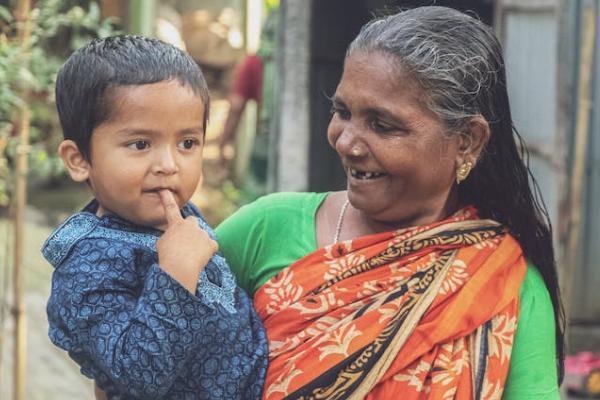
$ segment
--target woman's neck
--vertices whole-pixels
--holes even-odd
[[[424,208],[421,212],[414,214],[402,219],[386,220],[371,216],[358,209],[354,208],[351,203],[349,204],[344,217],[343,228],[340,234],[340,240],[347,240],[362,236],[417,226],[421,226],[431,224],[445,219],[452,215],[460,208],[457,196],[453,190],[444,203],[440,205],[435,205],[429,208]]]

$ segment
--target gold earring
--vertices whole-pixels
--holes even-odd
[[[472,168],[473,164],[471,162],[468,162],[464,163],[457,169],[456,174],[456,183],[459,184],[467,178]]]

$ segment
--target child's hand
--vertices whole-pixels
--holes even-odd
[[[179,208],[170,190],[160,190],[160,195],[166,216],[167,228],[157,243],[157,248],[160,267],[192,293],[195,294],[199,275],[210,259],[218,249],[218,245],[199,225],[195,217],[190,216],[184,219],[181,215]]]

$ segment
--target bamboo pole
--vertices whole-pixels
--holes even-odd
[[[571,197],[568,235],[563,278],[564,302],[566,312],[570,310],[573,276],[578,262],[582,224],[582,211],[586,160],[588,145],[589,128],[591,109],[591,90],[592,71],[594,60],[594,54],[596,27],[596,11],[592,4],[584,10],[583,17],[583,23],[579,70],[577,109],[572,173],[571,174],[570,191]]]
[[[15,228],[13,288],[13,314],[15,322],[14,363],[14,400],[25,400],[26,341],[26,317],[24,301],[24,276],[23,271],[24,237],[24,214],[26,203],[27,165],[29,130],[29,120],[30,112],[28,106],[24,105],[21,110],[20,127],[20,142],[18,154],[16,187],[15,192],[16,205],[15,210]]]
[[[4,259],[2,265],[1,271],[2,275],[0,278],[0,388],[2,388],[4,383],[4,355],[5,333],[5,324],[8,308],[8,303],[7,299],[9,292],[10,270],[11,260],[10,255],[12,247],[11,244],[11,234],[12,224],[8,222],[1,227],[5,230],[4,235],[5,241],[3,244],[5,247]]]
[[[19,127],[20,143],[18,147],[16,170],[15,201],[15,230],[13,288],[13,314],[15,323],[13,381],[13,399],[18,400],[25,400],[26,345],[26,318],[24,302],[24,276],[23,272],[24,238],[24,213],[27,201],[26,197],[30,119],[30,111],[26,99],[26,90],[21,87],[23,100],[19,113]],[[31,0],[19,0],[15,16],[18,26],[18,38],[24,52],[22,56],[24,64],[26,65],[29,52],[28,48],[31,31],[29,16],[31,5]]]
[[[154,36],[155,32],[156,12],[156,0],[129,0],[129,29],[131,33],[147,36]]]

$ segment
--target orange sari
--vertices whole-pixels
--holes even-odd
[[[474,208],[465,208],[448,219],[431,225],[372,235],[330,245],[306,256],[285,269],[262,286],[255,294],[255,305],[265,325],[269,340],[270,360],[263,395],[264,399],[396,399],[400,394],[402,399],[500,399],[507,375],[518,316],[520,286],[527,269],[519,244],[495,221],[478,219]]]

